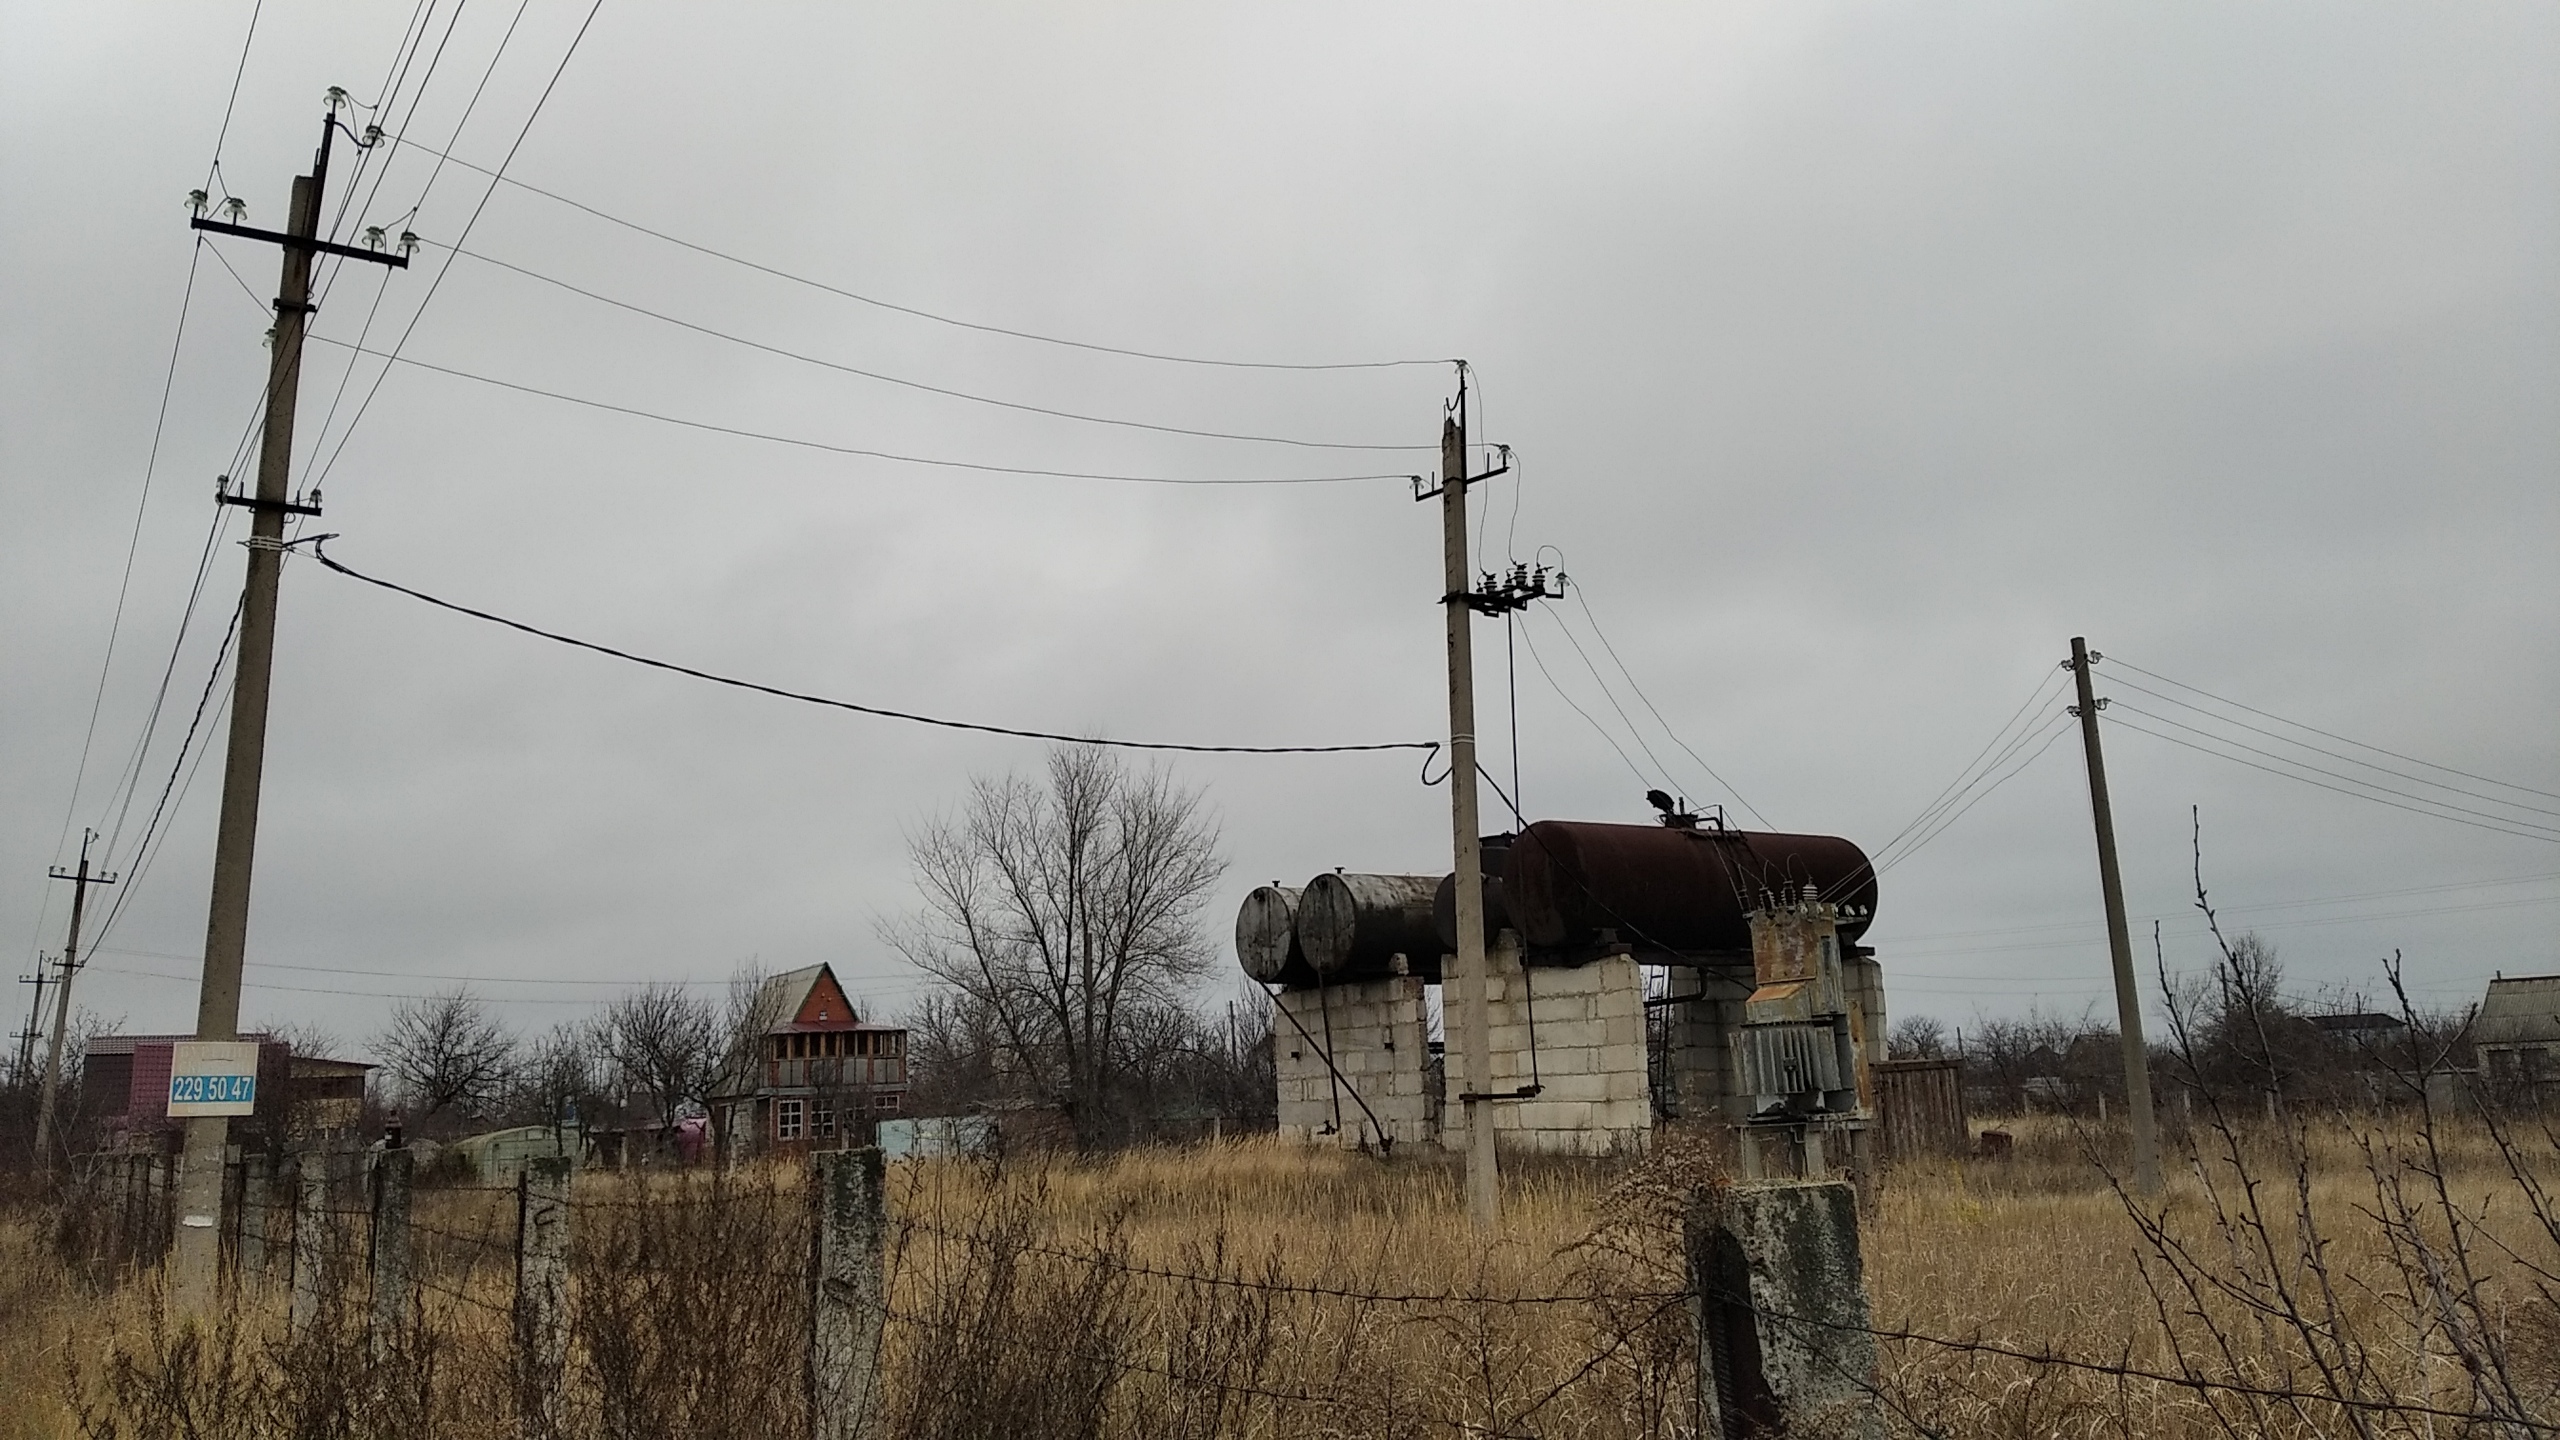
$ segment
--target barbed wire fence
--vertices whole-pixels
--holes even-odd
[[[1854,1191],[1838,1183],[1699,1187],[1665,1246],[1670,1269],[1594,1268],[1571,1286],[1425,1288],[1292,1273],[1282,1258],[1217,1237],[1146,1253],[1109,1217],[1064,1235],[1035,1186],[983,1185],[959,1211],[896,1195],[877,1151],[823,1153],[798,1166],[575,1176],[566,1157],[532,1160],[513,1181],[418,1185],[403,1151],[315,1152],[273,1167],[241,1162],[226,1257],[243,1312],[281,1319],[284,1401],[333,1414],[389,1416],[388,1433],[473,1433],[469,1421],[505,1413],[523,1436],[720,1434],[809,1436],[1431,1434],[1485,1437],[1953,1434],[1914,1375],[1938,1355],[2024,1379],[2073,1374],[2113,1385],[2127,1413],[2183,1395],[2218,1419],[2281,1413],[2308,1434],[2560,1436],[2560,1423],[2515,1406],[2301,1383],[2222,1357],[2175,1352],[2170,1362],[1877,1322],[1867,1312]],[[96,1276],[146,1273],[166,1250],[171,1221],[166,1157],[90,1157],[62,1236]]]

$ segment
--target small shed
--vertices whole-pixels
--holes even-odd
[[[1929,1156],[1959,1155],[1970,1147],[1969,1126],[1958,1059],[1946,1058],[1874,1062],[1869,1068],[1874,1084],[1882,1157],[1886,1163]]]
[[[549,1125],[519,1126],[470,1136],[453,1142],[447,1152],[461,1157],[481,1183],[502,1184],[513,1182],[533,1159],[555,1156],[578,1156],[581,1148],[578,1128],[574,1123],[556,1127]]]
[[[2471,1033],[2481,1071],[2491,1094],[2506,1103],[2538,1104],[2546,1100],[2560,1100],[2560,974],[2493,978],[2474,1021]]]
[[[998,1152],[998,1133],[995,1119],[982,1115],[886,1119],[877,1125],[878,1145],[885,1159],[907,1159],[992,1156]]]

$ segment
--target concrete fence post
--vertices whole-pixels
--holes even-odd
[[[148,1251],[144,1261],[148,1266],[157,1267],[167,1258],[172,1246],[173,1231],[180,1218],[177,1212],[179,1159],[175,1156],[159,1155],[148,1160],[146,1193],[150,1202],[146,1208]],[[190,1223],[200,1218],[208,1228],[215,1223],[213,1217],[190,1217]]]
[[[545,1438],[559,1432],[558,1400],[569,1346],[568,1251],[570,1234],[572,1162],[566,1155],[530,1159],[519,1178],[516,1290],[513,1313],[517,1402],[526,1435]]]
[[[807,1360],[807,1385],[812,1440],[853,1440],[872,1435],[879,1396],[878,1369],[887,1295],[883,1259],[885,1235],[885,1175],[882,1151],[874,1147],[814,1154],[810,1330]]]
[[[1785,1434],[1837,1436],[1882,1440],[1883,1412],[1876,1389],[1877,1353],[1863,1277],[1854,1186],[1833,1182],[1752,1184],[1698,1193],[1689,1209],[1685,1239],[1696,1329],[1700,1434],[1722,1440]]]
[[[273,1156],[262,1150],[249,1150],[242,1158],[240,1180],[236,1271],[240,1284],[251,1286],[263,1284],[270,1261],[268,1228],[271,1222],[275,1185]]]
[[[330,1279],[331,1157],[326,1151],[313,1151],[298,1156],[294,1162],[292,1189],[294,1207],[291,1232],[292,1254],[290,1322],[293,1333],[302,1334],[319,1318]]]
[[[410,1150],[400,1147],[381,1150],[373,1166],[369,1265],[371,1285],[367,1330],[371,1353],[379,1361],[397,1349],[402,1323],[410,1309],[412,1281],[412,1240],[410,1224],[415,1156]]]

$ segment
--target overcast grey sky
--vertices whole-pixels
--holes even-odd
[[[2395,947],[2428,1001],[2470,999],[2493,971],[2559,969],[2560,844],[2390,809],[2163,743],[2126,706],[2516,824],[2560,825],[2560,252],[2560,11],[2548,5],[858,6],[605,5],[529,129],[586,6],[533,5],[438,3],[389,124],[433,148],[508,174],[623,219],[842,289],[996,326],[1180,355],[1305,362],[1466,356],[1514,474],[1480,489],[1486,562],[1559,555],[1583,593],[1526,622],[1518,688],[1520,774],[1534,816],[1639,820],[1648,785],[1731,801],[1631,690],[1774,824],[1883,845],[1963,769],[2083,632],[2107,655],[2269,712],[2538,796],[2243,719],[2409,773],[2355,770],[2122,687],[2161,682],[2101,665],[2130,904],[2181,969],[2205,960],[2186,901],[2190,805],[2231,923],[2272,937],[2302,988],[2371,980]],[[390,375],[319,343],[306,366],[298,474],[322,460],[333,555],[385,577],[593,639],[794,688],[1037,729],[1249,745],[1419,739],[1444,733],[1436,513],[1401,482],[1183,489],[918,467],[668,425],[400,365]],[[912,904],[901,836],[980,773],[1040,763],[1037,744],[919,729],[720,690],[500,631],[294,562],[285,583],[245,1018],[370,1036],[393,1001],[467,975],[526,1027],[579,1015],[614,983],[826,962],[891,1009],[917,989],[872,928]],[[266,4],[223,132],[249,5],[10,4],[0,20],[0,496],[0,931],[21,970],[60,943],[78,826],[107,829],[261,383],[274,251],[229,239],[195,257],[181,201],[214,159],[255,225],[280,225],[331,83],[376,101],[413,6]],[[499,261],[760,344],[1003,400],[1166,425],[1362,445],[1434,445],[1449,367],[1300,372],[1162,364],[940,325],[722,262],[407,148],[363,172],[362,215]],[[434,247],[403,274],[351,265],[327,293],[315,333],[387,349],[433,293],[402,354],[440,367],[713,425],[994,465],[1225,479],[1406,472],[1429,453],[1219,441],[1056,419],[872,381],[660,322]],[[2083,768],[2068,735],[1884,877],[1877,943],[1897,1015],[2078,1011],[2106,993]],[[1249,886],[1333,868],[1445,869],[1447,798],[1403,756],[1181,759],[1217,805],[1233,863],[1213,931]],[[220,761],[198,773],[117,917],[80,999],[139,1030],[191,1024]],[[120,835],[130,850],[171,767],[238,585],[241,551],[219,545]],[[72,795],[146,473],[151,483],[82,786]],[[1509,706],[1500,628],[1478,629],[1487,736]]]

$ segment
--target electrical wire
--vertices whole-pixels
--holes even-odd
[[[603,0],[594,1],[497,170],[454,243],[458,246],[465,243],[496,191],[505,170],[512,163],[600,11]],[[334,468],[347,443],[367,413],[392,368],[387,362],[376,375],[366,395],[308,488],[320,488]],[[452,267],[449,259],[437,272],[390,353],[395,360],[408,342]],[[496,66],[497,56],[493,55],[489,73],[484,73],[483,87]],[[506,36],[511,38],[515,27],[512,21]],[[520,20],[525,8],[521,4],[516,19]],[[506,41],[503,37],[498,54],[502,54]]]
[[[178,790],[182,771],[192,783],[193,769],[189,763],[189,752],[212,705],[217,684],[225,675],[245,604],[245,594],[235,609],[168,777],[133,853],[136,861],[128,866],[124,884],[96,933],[96,938],[103,941],[137,889],[154,851],[154,840],[171,805],[172,793]],[[207,745],[197,753],[197,764],[211,748],[209,736]]]
[[[1612,710],[1618,717],[1640,749],[1654,766],[1654,773],[1666,787],[1679,788],[1677,782],[1653,751],[1638,727],[1633,722],[1576,636],[1558,620],[1556,627],[1576,652]]]
[[[355,570],[327,556],[315,540],[312,553],[319,563],[333,572],[449,610],[541,638],[649,667],[774,697],[928,726],[1077,745],[1158,751],[1249,754],[1317,754],[1422,750],[1427,760],[1441,749],[1441,741],[1399,741],[1325,745],[1267,746],[1141,741],[1074,735],[923,715],[778,688],[648,657],[544,629],[444,599]]]
[[[1534,637],[1523,627],[1521,639],[1531,653],[1534,665],[1556,695],[1591,727],[1617,755],[1640,784],[1649,786],[1654,783],[1633,761],[1606,728],[1578,704],[1553,677],[1534,642]]]
[[[2451,811],[2522,827],[2550,832],[2550,838],[2560,842],[2560,827],[2474,809],[2395,789],[2316,766],[2117,701],[2111,708],[2274,760],[2278,762],[2386,794]]]
[[[1419,451],[1437,449],[1432,445],[1352,443],[1201,429],[1058,409],[961,390],[838,362],[740,336],[614,297],[480,253],[426,239],[421,243],[487,264],[594,301],[676,327],[786,359],[908,389],[994,407],[1072,421],[1190,437],[1328,450],[1369,451]]]
[[[2560,836],[2516,829],[2422,808],[2316,780],[2244,759],[2126,721],[2118,720],[2117,725],[2121,728],[2287,779],[2392,808],[2515,837],[2560,844]]]
[[[220,539],[229,527],[229,509],[218,506],[199,556],[197,568],[166,664],[132,753],[110,798],[116,815],[107,835],[106,856],[121,855],[121,840],[156,734],[196,610],[204,594]],[[236,626],[239,611],[235,608],[232,623]],[[111,797],[120,792],[119,802]],[[230,644],[227,634],[223,644]]]
[[[335,967],[285,965],[277,962],[250,961],[247,968],[374,976],[383,978],[473,984],[525,984],[609,987],[622,990],[668,985],[700,989],[724,989],[729,980],[659,980],[655,981],[554,979],[347,970]],[[306,986],[246,979],[243,984],[263,989],[369,998],[411,1000],[441,998],[430,994]],[[915,989],[929,983],[929,976],[880,979],[845,979],[848,992],[891,993]],[[505,995],[490,997],[495,1003],[578,1005],[604,1003],[606,997],[537,997]],[[96,968],[107,973],[183,982],[199,978],[192,975],[178,975],[98,964]],[[160,952],[145,952],[107,947],[90,947],[90,954],[139,955],[200,963],[200,957]]]
[[[2223,914],[2251,914],[2273,910],[2298,909],[2408,896],[2541,883],[2560,880],[2560,871],[2494,880],[2453,882],[2290,901],[2257,903],[2216,907]],[[1967,939],[2066,930],[2098,933],[2095,922],[2084,918],[2036,925],[2008,926],[1953,932],[1933,932],[1899,937],[1896,951],[1913,942]]]
[[[1967,764],[1926,806],[1881,846],[1870,859],[1865,873],[1853,873],[1833,888],[1837,891],[1863,882],[1866,873],[1873,873],[1878,862],[1887,856],[1908,837],[1924,828],[1938,813],[1962,799],[1963,794],[2014,752],[2017,741],[2010,740],[2010,733],[2054,685],[2054,672],[2045,672],[2023,702]],[[1997,750],[2001,756],[1985,767],[1984,760]]]
[[[986,473],[1158,485],[1254,486],[1331,484],[1414,479],[1409,473],[1387,472],[1319,476],[1212,478],[1154,476],[1001,465],[884,451],[685,418],[491,377],[390,352],[360,350],[362,354],[380,356],[388,362],[547,399],[684,428],[847,456]],[[309,338],[317,343],[355,349],[349,342],[315,334]]]
[[[2423,785],[2514,809],[2560,818],[2560,810],[2504,798],[2412,774],[2304,742],[2275,731],[2211,711],[2160,691],[2117,677],[2112,683],[2198,715],[2203,715],[2220,723],[2237,727],[2276,741],[2346,764],[2363,767],[2416,784]],[[2165,723],[2177,724],[2165,717],[2153,717]],[[2503,782],[2487,782],[2495,785]]]
[[[2472,773],[2358,741],[2250,706],[2140,667],[2110,654],[2109,663],[2264,718],[2363,749],[2460,777],[2557,800],[2560,794]]]
[[[219,172],[221,153],[233,115],[264,1],[256,0],[246,31],[237,64],[208,168],[205,188],[209,193]]]
[[[205,246],[200,234],[191,250],[191,256],[157,410],[144,473],[136,502],[107,641],[92,699],[92,704],[56,849],[57,861],[62,857],[79,807],[79,797],[93,750],[105,692],[120,637],[138,552],[138,547],[167,422],[176,371],[191,310],[193,288]],[[38,920],[40,945],[44,915],[40,912]]]
[[[1588,623],[1632,690],[1647,709],[1668,738],[1683,751],[1720,787],[1765,828],[1775,830],[1775,825],[1691,747],[1670,725],[1636,680],[1606,635],[1588,602],[1586,587],[1576,581],[1571,587]]]
[[[313,435],[311,448],[299,473],[308,475],[320,454],[355,373],[359,357],[351,354],[339,377],[328,408]],[[387,122],[399,91],[405,87],[409,65],[413,63],[433,14],[434,0],[424,0],[425,22],[417,26],[417,41],[409,45],[406,59],[397,62],[396,72],[387,85],[380,115]],[[410,97],[408,113],[414,117],[433,80],[469,0],[462,0],[449,15],[447,27],[415,93]],[[389,268],[375,265],[377,288],[358,337],[359,346],[368,339],[388,292]],[[360,219],[370,213],[397,157],[396,147],[374,170],[372,186],[356,213]],[[336,256],[320,295],[320,304],[325,305],[348,261]],[[442,165],[436,167],[409,210],[412,217],[431,193]],[[456,128],[456,135],[478,101],[480,90],[476,89]],[[503,40],[482,80],[482,90],[504,49]],[[370,161],[379,138],[362,153]],[[345,193],[352,200],[356,181],[350,181]]]
[[[2060,716],[2043,731],[2029,733],[2045,735],[2044,742],[2023,760],[1975,793],[1968,801],[1895,854],[1881,862],[1877,867],[1878,874],[1899,864],[1941,835],[1984,799],[2031,766],[2071,728],[2069,716]]]
[[[745,258],[632,221],[558,193],[491,170],[398,134],[389,135],[394,144],[413,147],[527,192],[580,211],[598,219],[669,244],[776,278],[880,309],[959,328],[1052,345],[1145,360],[1212,367],[1296,371],[1349,371],[1464,363],[1452,357],[1313,363],[1250,361],[1178,355],[1077,340],[972,321],[881,299]]]

